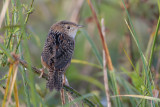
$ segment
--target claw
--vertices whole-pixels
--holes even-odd
[[[43,68],[39,70],[41,71],[41,73],[39,77],[40,78],[42,78],[42,76],[44,72],[44,68]]]

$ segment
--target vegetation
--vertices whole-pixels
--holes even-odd
[[[101,107],[112,107],[134,107],[138,106],[143,107],[160,107],[160,101],[159,95],[160,69],[160,30],[159,32],[160,19],[159,15],[160,9],[160,0],[115,0],[41,0],[33,1],[35,0],[2,0],[0,3],[0,70],[0,103],[2,107],[14,106],[19,107],[23,106],[32,107],[55,107],[59,106],[70,107],[88,106],[92,107],[96,106]],[[66,72],[66,76],[67,80],[61,92],[56,92],[55,90],[51,92],[46,88],[46,81],[48,78],[47,69],[42,77],[43,78],[38,78],[42,67],[40,59],[43,46],[50,26],[60,20],[69,20],[85,26],[86,27],[78,31],[76,38],[76,43],[74,55],[70,66]]]

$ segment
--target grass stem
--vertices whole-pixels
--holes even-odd
[[[111,107],[111,104],[109,91],[108,78],[108,73],[107,75],[108,71],[107,73],[106,62],[105,53],[103,49],[103,68],[104,82],[105,90],[107,101],[107,107]],[[104,20],[102,17],[101,22],[102,28],[102,32],[105,39],[105,29]]]

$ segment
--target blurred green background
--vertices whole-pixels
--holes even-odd
[[[78,31],[75,42],[75,50],[74,54],[73,59],[80,60],[100,66],[102,66],[95,54],[92,45],[87,38],[89,36],[99,53],[101,59],[102,57],[102,50],[103,50],[97,27],[89,7],[87,1],[83,0],[35,0],[33,4],[33,11],[30,15],[27,24],[25,28],[25,37],[22,37],[21,55],[27,61],[26,53],[27,53],[24,45],[26,45],[23,40],[27,40],[28,53],[30,54],[30,63],[38,68],[42,68],[40,58],[43,47],[49,30],[52,25],[53,24],[59,21],[64,20],[72,21],[85,26],[84,28]],[[118,92],[120,95],[127,94],[135,94],[146,95],[144,90],[145,77],[143,71],[143,66],[137,46],[128,29],[124,19],[128,21],[127,15],[121,0],[91,0],[100,22],[102,18],[104,18],[105,26],[106,27],[105,31],[106,35],[105,36],[112,62],[115,70],[115,74],[118,86]],[[132,20],[142,51],[148,61],[150,50],[151,52],[151,44],[148,43],[152,41],[154,32],[156,28],[157,22],[159,16],[159,12],[158,5],[156,0],[124,0],[128,11]],[[87,64],[77,63],[73,61],[67,70],[66,75],[71,86],[83,95],[89,93],[93,93],[99,100],[103,106],[107,106],[106,98],[105,94],[104,85],[103,74],[102,69]],[[33,74],[36,92],[39,97],[38,98],[40,102],[38,106],[44,106],[55,107],[61,105],[60,94],[55,91],[49,92],[46,88],[46,80],[42,79],[43,78],[39,79],[37,75]],[[154,53],[151,70],[153,78],[152,79],[154,84],[153,87],[154,90],[159,91],[159,82],[160,48],[159,41],[160,37],[158,35],[156,42],[156,47]],[[26,101],[22,76],[22,72],[18,71],[17,81],[18,91],[20,103],[20,107],[27,106]],[[4,80],[3,78],[8,72],[9,66],[0,66],[0,86],[0,103],[2,102],[4,90],[3,87],[6,83],[6,77]],[[134,99],[131,102],[130,98],[125,98],[121,98],[122,105],[127,107],[136,105],[143,105],[143,100]],[[32,1],[30,0],[20,0],[22,8],[23,18],[25,18],[28,10]],[[12,16],[15,11],[19,14],[19,10],[16,9],[18,1],[15,0],[15,5],[12,4],[14,0],[11,0],[8,10],[9,14],[9,18],[12,19]],[[9,40],[5,37],[6,33],[5,25],[6,26],[5,18],[0,31],[0,40],[1,44],[5,44],[4,40]],[[124,51],[126,51],[130,59],[133,63],[137,70],[137,73],[131,64]],[[2,11],[3,4],[5,0],[0,0],[0,11]],[[17,21],[16,26],[21,24],[19,16],[17,14]],[[11,97],[12,101],[10,104],[11,106],[15,106],[15,100]],[[29,79],[29,75],[27,71],[26,76],[28,82],[33,82]],[[13,41],[13,50],[16,49],[14,45],[18,42]],[[111,101],[114,107],[114,100],[116,99],[111,97]],[[110,88],[110,95],[113,96],[112,88]],[[109,86],[112,85],[109,80]],[[95,99],[92,99],[93,102],[96,102]],[[149,100],[146,104],[150,104]],[[10,25],[13,25],[12,21]],[[17,34],[15,33],[15,39]],[[28,89],[29,93],[30,91],[29,87]]]

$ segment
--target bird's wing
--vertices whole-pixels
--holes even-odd
[[[68,36],[64,34],[57,32],[50,32],[45,43],[43,50],[41,57],[42,56],[43,63],[44,61],[47,67],[48,65],[48,69],[49,68],[57,70],[65,70],[68,65],[69,65],[73,54],[74,48],[74,40]]]
[[[68,36],[64,34],[60,34],[62,35],[59,35],[57,39],[58,39],[56,43],[60,45],[57,45],[58,48],[56,50],[55,61],[54,65],[56,70],[57,69],[60,69],[65,70],[68,66],[70,64],[71,60],[74,50],[74,40]]]
[[[44,63],[50,68],[55,68],[53,66],[54,62],[55,61],[51,59],[54,57],[55,57],[56,53],[56,39],[54,33],[53,33],[50,31],[46,40],[45,43],[42,54],[41,53],[41,57]]]

